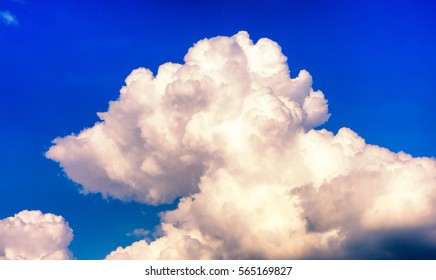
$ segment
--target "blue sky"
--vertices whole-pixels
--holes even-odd
[[[418,156],[436,157],[436,133],[434,129],[436,121],[436,35],[435,5],[430,1],[305,1],[53,1],[4,1],[0,2],[0,11],[13,15],[16,21],[11,25],[1,13],[0,32],[1,75],[0,80],[0,152],[2,159],[0,171],[0,218],[8,217],[24,209],[38,209],[63,216],[74,230],[74,239],[69,248],[77,259],[101,259],[118,246],[125,246],[140,238],[125,235],[137,228],[153,229],[159,222],[158,212],[176,207],[172,205],[154,207],[134,202],[126,203],[111,199],[104,199],[99,195],[83,195],[78,192],[79,186],[67,178],[57,164],[44,156],[54,138],[80,132],[83,128],[92,126],[98,119],[96,112],[106,111],[110,100],[116,100],[127,75],[135,68],[146,67],[155,72],[160,64],[171,61],[181,63],[188,48],[200,39],[222,35],[231,36],[241,30],[247,30],[254,41],[266,37],[278,42],[287,57],[292,77],[296,76],[301,69],[307,69],[313,77],[313,88],[322,90],[329,102],[330,119],[323,127],[335,132],[342,127],[350,127],[369,143]]]

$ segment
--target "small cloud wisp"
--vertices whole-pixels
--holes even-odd
[[[18,26],[19,24],[18,20],[15,15],[14,15],[9,11],[0,11],[0,18],[2,19],[3,23],[7,25],[8,26]]]

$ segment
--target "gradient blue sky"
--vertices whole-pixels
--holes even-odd
[[[157,213],[175,206],[153,207],[137,203],[124,203],[114,200],[104,200],[98,195],[80,195],[78,186],[67,178],[57,164],[43,157],[54,138],[67,135],[93,125],[98,120],[96,112],[106,111],[109,101],[116,99],[127,75],[136,67],[146,67],[155,72],[160,64],[167,62],[182,62],[187,49],[202,38],[220,35],[232,35],[241,30],[247,30],[255,41],[264,36],[278,42],[287,58],[293,77],[303,68],[313,75],[314,89],[322,90],[329,102],[330,119],[323,127],[335,132],[342,126],[350,127],[369,143],[386,147],[393,151],[402,150],[415,156],[436,157],[436,78],[436,5],[430,1],[147,1],[116,0],[106,1],[13,1],[1,0],[0,11],[8,11],[17,18],[18,24],[8,24],[2,19],[0,23],[0,156],[0,218],[8,217],[24,209],[36,209],[64,216],[74,231],[74,239],[70,248],[77,259],[103,258],[119,245],[125,246],[140,238],[125,235],[137,228],[153,229],[159,220]]]

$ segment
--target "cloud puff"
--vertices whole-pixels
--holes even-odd
[[[0,11],[0,17],[6,25],[11,26],[18,26],[19,24],[17,19],[13,14],[8,11]]]
[[[42,214],[41,211],[30,211],[24,210],[12,217],[0,220],[0,259],[68,259],[72,259],[72,254],[67,248],[73,237],[73,232],[66,222],[63,217],[50,214]]]
[[[127,78],[118,100],[110,103],[109,111],[99,114],[101,121],[77,134],[55,139],[46,156],[59,162],[69,177],[82,185],[85,192],[96,192],[124,200],[135,200],[150,204],[168,203],[182,196],[176,210],[163,213],[159,238],[151,242],[139,241],[125,248],[119,248],[108,255],[107,259],[122,259],[135,258],[154,259],[323,258],[357,258],[367,256],[355,252],[364,243],[368,255],[383,256],[393,252],[386,242],[391,233],[401,231],[433,236],[435,227],[436,160],[427,158],[414,158],[404,153],[393,153],[386,149],[368,144],[352,130],[343,127],[336,135],[323,129],[313,129],[329,119],[327,102],[322,92],[312,89],[312,77],[303,69],[296,78],[291,78],[286,59],[277,43],[264,38],[254,44],[245,31],[230,37],[217,37],[199,41],[186,54],[184,64],[163,63],[155,77],[149,70],[142,68],[133,71]]]
[[[138,228],[136,229],[135,229],[131,232],[127,233],[126,236],[132,237],[146,237],[152,232],[149,230],[147,230],[143,228]]]
[[[242,32],[231,38],[223,37],[200,41],[186,55],[184,65],[168,63],[161,66],[155,78],[149,70],[142,68],[133,71],[126,81],[127,85],[122,88],[119,100],[111,103],[108,112],[98,114],[102,121],[76,135],[54,139],[55,145],[46,153],[47,157],[60,162],[69,177],[84,186],[84,192],[99,192],[119,199],[140,201],[153,204],[168,203],[179,197],[198,192],[199,179],[209,169],[225,163],[226,157],[243,147],[238,147],[241,141],[275,141],[273,137],[285,139],[287,134],[292,135],[304,128],[308,129],[326,121],[328,117],[326,101],[322,93],[311,89],[311,76],[305,71],[301,71],[298,77],[291,80],[285,58],[276,43],[267,39],[262,39],[255,46],[250,40],[247,33]],[[265,133],[272,137],[264,138]]]

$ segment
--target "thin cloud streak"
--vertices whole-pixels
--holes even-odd
[[[21,4],[27,4],[27,2],[23,0],[10,0],[8,1],[13,2]]]

